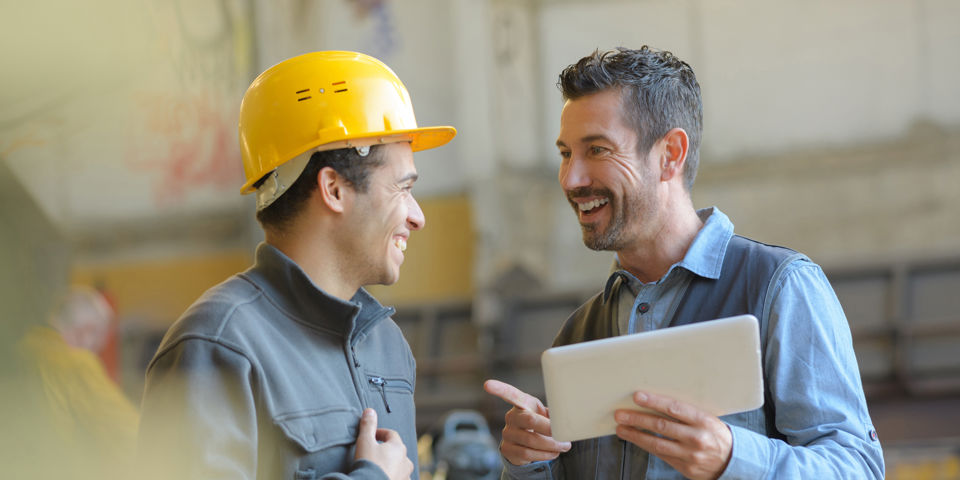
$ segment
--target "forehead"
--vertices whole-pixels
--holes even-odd
[[[383,163],[373,174],[381,174],[389,176],[404,175],[417,172],[414,163],[413,153],[409,142],[397,142],[383,145],[382,156]]]
[[[561,112],[559,142],[570,146],[573,142],[580,142],[589,137],[614,135],[621,136],[634,133],[631,127],[626,123],[623,111],[622,97],[620,89],[609,89],[575,99],[567,100]]]

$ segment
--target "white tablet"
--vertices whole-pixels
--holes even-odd
[[[697,406],[717,416],[752,410],[761,407],[764,401],[758,322],[752,314],[551,348],[543,353],[541,359],[553,438],[559,441],[570,441],[615,434],[614,412],[618,409],[641,409],[632,402],[634,391],[641,390],[666,395]]]

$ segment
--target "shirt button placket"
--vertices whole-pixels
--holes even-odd
[[[648,302],[642,302],[637,305],[637,313],[638,317],[643,316],[643,320],[638,322],[639,331],[649,331],[654,328],[651,317],[650,319],[643,315],[650,311],[652,305]]]

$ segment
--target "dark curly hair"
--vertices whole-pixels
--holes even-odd
[[[572,100],[613,88],[621,89],[627,123],[637,131],[639,139],[638,148],[641,153],[645,153],[672,128],[681,127],[687,132],[689,143],[684,175],[685,186],[689,192],[694,182],[699,161],[699,149],[702,131],[702,104],[700,88],[691,66],[669,52],[642,46],[638,51],[621,47],[605,52],[596,51],[564,69],[561,73],[557,84],[565,100]]]
[[[270,205],[256,213],[256,218],[263,228],[281,232],[288,228],[301,211],[304,204],[317,187],[317,176],[322,168],[330,167],[343,177],[360,193],[366,192],[369,186],[369,174],[384,164],[382,145],[372,145],[367,156],[360,156],[354,148],[347,148],[317,152],[313,153],[309,161],[294,183],[278,198]],[[264,177],[253,186],[258,188],[267,177]]]

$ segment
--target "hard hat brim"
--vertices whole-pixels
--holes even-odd
[[[422,127],[404,130],[392,130],[381,135],[372,135],[365,133],[354,138],[348,137],[336,142],[315,145],[303,151],[293,154],[291,158],[301,155],[309,151],[322,151],[398,142],[407,141],[411,143],[411,149],[415,152],[430,149],[444,145],[454,138],[457,132],[453,126],[434,126],[432,127]],[[261,178],[249,179],[241,188],[241,194],[246,195],[257,190],[253,187]]]

